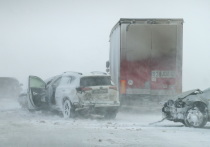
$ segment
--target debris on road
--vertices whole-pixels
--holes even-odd
[[[162,122],[167,118],[163,118],[162,120],[156,122],[150,123],[148,124],[151,125]]]

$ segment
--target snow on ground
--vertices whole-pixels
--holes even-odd
[[[209,131],[210,127],[209,123],[205,128],[200,129],[184,127],[181,123],[175,123],[167,121],[151,125],[148,124],[163,119],[160,112],[153,114],[144,114],[123,112],[119,112],[117,118],[114,120],[94,119],[78,118],[65,120],[59,115],[48,112],[30,112],[21,108],[20,107],[15,99],[0,99],[0,147],[51,147],[60,146],[64,147],[77,146],[117,146],[126,146],[165,147],[172,146],[170,147],[180,146],[186,147],[190,146],[194,147],[201,146],[210,146],[210,135]]]

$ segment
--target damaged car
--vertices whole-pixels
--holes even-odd
[[[22,83],[21,85],[18,80],[16,78],[10,77],[0,77],[0,98],[17,98],[21,90]]]
[[[162,109],[163,114],[166,119],[172,121],[176,122],[180,122],[184,124],[185,126],[189,127],[193,127],[197,128],[204,127],[209,120],[210,122],[210,88],[206,89],[207,90],[202,91],[198,89],[188,91],[176,96],[170,100],[167,101],[164,105]]]
[[[81,113],[91,114],[102,115],[106,118],[115,118],[118,111],[120,105],[119,98],[117,91],[117,89],[113,84],[109,75],[99,74],[92,74],[84,75],[80,73],[72,72],[66,72],[62,74],[57,76],[56,76],[44,81],[40,78],[36,76],[29,76],[28,83],[28,88],[27,93],[20,95],[20,101],[22,106],[27,105],[28,110],[45,110],[43,109],[52,110],[56,110],[62,112],[64,117],[67,118],[76,116],[76,114]]]

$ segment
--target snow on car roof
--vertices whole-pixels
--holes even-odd
[[[70,76],[81,77],[82,73],[76,72],[69,71],[65,72],[61,75],[66,76]]]
[[[82,73],[73,71],[67,71],[63,73],[67,73],[72,74],[77,74],[82,75]]]
[[[106,72],[96,71],[92,71],[91,74],[96,75],[107,75],[107,73]]]
[[[82,75],[82,77],[88,77],[86,76],[90,77],[103,76],[107,77],[111,76],[107,74],[108,73],[97,71],[92,71],[94,72],[87,73]]]
[[[86,77],[90,77],[103,76],[107,77],[111,76],[105,73],[99,72],[93,72],[85,74],[79,73],[81,72],[68,71],[66,72],[65,72],[60,75],[59,75],[46,79],[45,82],[48,81],[49,81],[59,76],[73,76],[77,78]]]
[[[89,74],[85,74],[80,77],[110,77],[110,75],[102,75],[98,74],[98,75]]]

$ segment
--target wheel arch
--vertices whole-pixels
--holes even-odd
[[[70,98],[68,97],[64,97],[62,101],[62,107],[63,105],[65,101],[65,100],[69,100],[69,101],[71,105],[72,108],[73,106],[73,105]]]
[[[70,108],[70,116],[67,117],[70,118],[68,117],[74,118],[76,116],[75,112],[75,108],[72,103],[69,97],[64,97],[62,100],[62,106],[64,110],[64,104],[66,100],[69,101],[70,105],[71,105]],[[63,112],[63,114],[64,114],[64,113]],[[65,118],[65,115],[64,116]]]
[[[196,106],[200,108],[203,106],[201,105],[206,106],[204,107],[208,110],[207,104],[201,101],[196,101],[191,104],[194,106]]]

